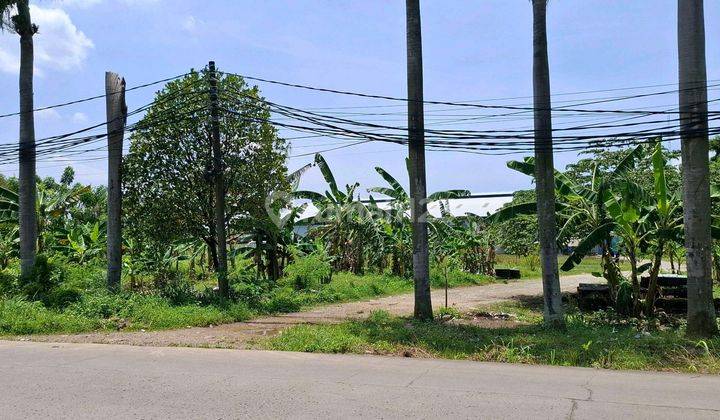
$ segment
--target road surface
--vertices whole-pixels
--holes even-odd
[[[133,332],[102,332],[68,335],[28,336],[19,338],[37,341],[141,345],[148,346],[179,346],[233,348],[244,349],[250,347],[253,341],[277,334],[281,330],[300,324],[314,324],[335,323],[355,318],[366,318],[373,310],[382,309],[396,315],[412,315],[414,302],[413,293],[361,301],[327,305],[305,311],[259,318],[248,321],[209,327],[188,328],[165,331]],[[455,288],[449,290],[448,296],[450,305],[462,311],[472,310],[480,306],[511,299],[518,296],[537,296],[542,294],[542,284],[540,279]],[[579,283],[595,282],[599,280],[589,274],[566,276],[561,278],[561,287],[563,291],[575,291]],[[433,305],[437,311],[444,303],[444,289],[432,290]]]
[[[162,348],[85,344],[58,344],[0,341],[0,415],[3,419],[36,418],[145,418],[421,418],[616,419],[625,418],[670,419],[720,419],[720,376],[614,371],[440,360],[186,348]]]

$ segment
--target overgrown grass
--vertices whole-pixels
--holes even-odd
[[[293,327],[274,338],[259,344],[261,348],[290,351],[340,353],[369,353],[516,363],[595,367],[599,368],[720,373],[720,339],[694,341],[684,338],[680,329],[641,333],[633,326],[610,325],[592,317],[575,314],[569,316],[567,328],[562,331],[545,328],[541,322],[541,313],[526,304],[503,304],[484,309],[515,313],[518,320],[514,326],[497,328],[483,323],[479,325],[443,321],[423,322],[392,316],[383,311],[376,311],[366,320],[333,325],[306,325]]]
[[[203,326],[245,320],[251,317],[252,313],[244,303],[229,303],[223,306],[213,305],[186,305],[174,306],[161,298],[153,296],[127,295],[86,295],[79,301],[62,310],[48,308],[39,302],[31,302],[16,298],[0,301],[0,335],[16,335],[54,333],[73,333],[102,330],[151,330],[181,328],[188,326]]]
[[[189,326],[203,326],[247,320],[259,314],[269,314],[295,311],[323,304],[360,300],[409,292],[413,287],[411,279],[379,274],[355,275],[348,273],[336,273],[330,283],[322,285],[315,289],[296,290],[291,286],[280,286],[264,290],[257,290],[254,295],[238,295],[234,300],[226,301],[213,297],[211,292],[182,281],[152,294],[145,294],[126,292],[114,295],[106,292],[104,288],[105,271],[100,267],[68,265],[65,269],[64,281],[58,290],[73,292],[67,295],[73,299],[60,305],[45,304],[14,295],[0,296],[0,335],[17,335],[85,332],[89,331],[138,330],[153,330],[183,328]],[[486,284],[492,282],[492,278],[453,271],[449,277],[450,287],[474,284]],[[444,284],[444,278],[434,271],[431,284],[438,287]]]
[[[520,270],[523,279],[532,279],[541,277],[541,269],[539,259],[536,254],[526,257],[503,254],[498,254],[496,268],[515,268]],[[560,271],[561,276],[580,274],[586,274],[601,271],[600,262],[600,257],[594,256],[587,256],[580,263],[568,271]],[[621,260],[620,265],[621,270],[626,271],[630,270],[630,265],[626,262]],[[558,257],[559,267],[563,264],[568,257],[562,255]]]
[[[411,279],[383,274],[366,274],[361,276],[343,272],[334,274],[330,282],[316,289],[304,290],[296,290],[291,287],[286,287],[274,289],[252,306],[262,313],[291,312],[323,304],[336,303],[369,299],[411,292],[413,288],[413,283]],[[482,285],[494,282],[493,278],[486,276],[471,274],[453,270],[448,277],[448,287],[456,287],[470,285]],[[444,287],[445,279],[439,271],[431,270],[431,287],[436,288]]]
[[[195,298],[192,302],[173,303],[168,297],[157,294],[143,294],[126,292],[115,294],[106,293],[104,285],[105,272],[102,268],[92,265],[80,266],[67,264],[63,268],[63,283],[56,288],[49,302],[33,301],[22,295],[6,293],[4,297],[0,295],[0,335],[15,335],[84,332],[88,331],[135,330],[151,330],[181,328],[188,326],[203,326],[245,320],[250,318],[253,314],[246,303],[217,300],[203,304]],[[56,296],[67,297],[61,300]]]

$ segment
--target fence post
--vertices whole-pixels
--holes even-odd
[[[121,171],[123,142],[127,113],[127,108],[125,102],[125,80],[115,73],[111,72],[106,72],[105,78],[108,149],[107,234],[107,286],[109,290],[116,291],[120,290],[122,262],[121,209],[122,196],[121,187]]]
[[[209,61],[211,128],[215,205],[214,209],[215,213],[216,243],[217,243],[218,261],[217,273],[218,279],[218,286],[221,296],[225,297],[229,297],[229,287],[227,279],[227,251],[225,217],[225,198],[223,168],[223,161],[220,137],[220,130],[218,96],[217,84],[218,80],[214,61]]]

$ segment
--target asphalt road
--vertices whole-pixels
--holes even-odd
[[[4,419],[25,418],[328,418],[589,418],[720,419],[720,376],[667,374],[437,360],[188,348],[162,348],[85,344],[61,344],[0,341],[0,417]]]

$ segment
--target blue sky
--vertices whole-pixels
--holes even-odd
[[[105,70],[121,72],[130,86],[180,74],[214,59],[222,70],[303,84],[395,96],[406,96],[404,0],[35,0],[33,11],[41,32],[36,37],[37,60],[36,107],[103,93]],[[670,89],[663,87],[622,92],[563,95],[574,92],[674,83],[677,79],[676,0],[551,0],[548,21],[552,91],[556,105],[568,101]],[[532,57],[531,6],[528,0],[423,0],[422,6],[425,85],[425,99],[527,105],[532,91]],[[476,192],[508,191],[530,186],[529,179],[506,168],[507,157],[429,151],[427,158],[429,191],[451,188],[466,188]],[[406,182],[403,147],[385,144],[366,144],[324,154],[341,184],[359,181],[364,188],[383,184],[373,168],[380,165]],[[103,100],[38,114],[37,137],[67,132],[105,121]],[[303,91],[260,84],[263,94],[272,101],[301,108],[351,107],[398,104]],[[0,90],[0,113],[17,111],[17,36],[0,34]],[[532,126],[530,115],[450,125],[447,120],[461,112],[439,106],[427,108],[427,127],[470,129],[510,128],[523,130]],[[720,1],[706,0],[708,80],[720,80]],[[677,94],[606,104],[610,108],[676,107]],[[396,125],[406,125],[403,106],[352,109],[357,112],[386,112],[394,115],[353,117]],[[105,183],[104,161],[74,163],[80,182]],[[295,143],[291,154],[302,154],[336,145],[338,140],[305,139]],[[17,119],[0,119],[0,143],[17,140]],[[38,163],[40,175],[57,175],[70,160],[44,160]],[[152,100],[153,88],[128,93],[128,105],[131,110]],[[309,172],[303,181],[304,187],[320,190],[324,186],[317,170]],[[574,154],[558,154],[555,165],[560,168],[577,158]],[[313,160],[310,156],[289,159],[291,170]],[[16,164],[0,166],[3,174],[16,174]],[[557,120],[558,125],[601,120]],[[465,110],[463,115],[482,116],[488,111]],[[710,99],[718,97],[718,89],[710,89]],[[103,157],[102,151],[89,156]]]

